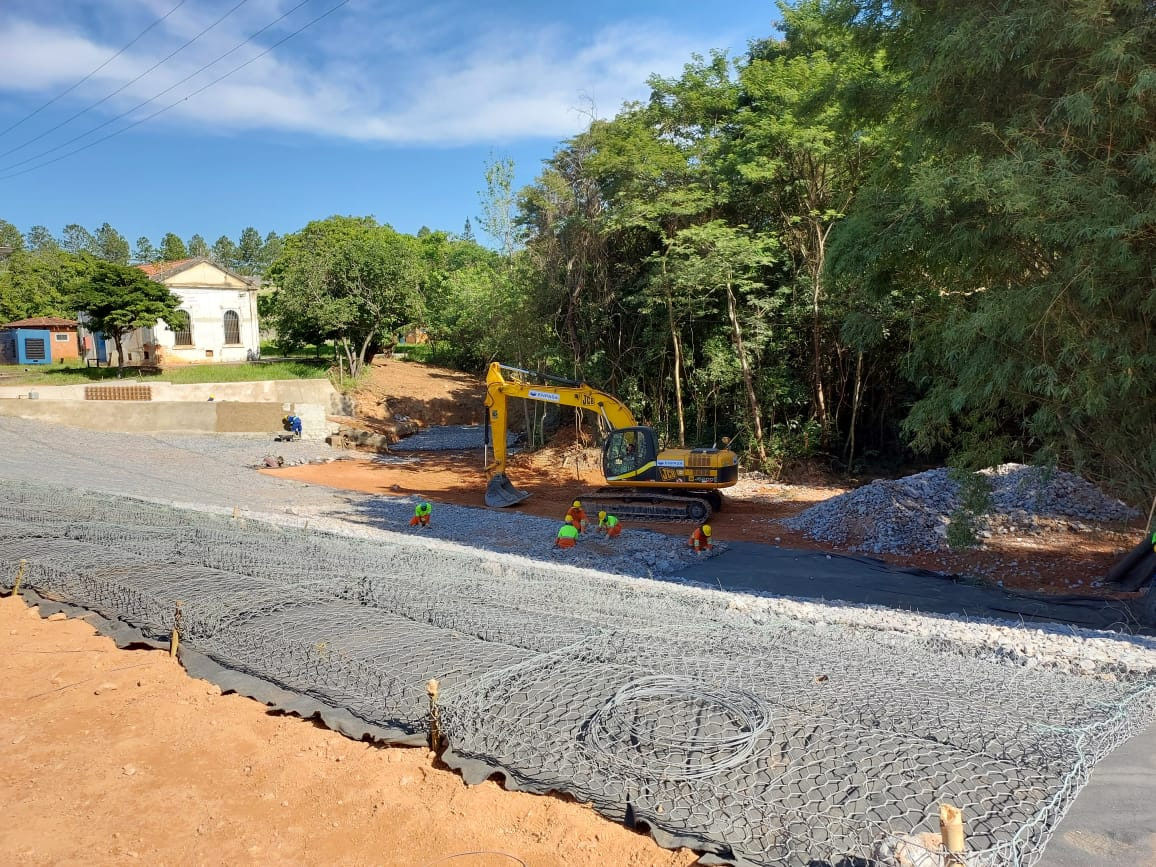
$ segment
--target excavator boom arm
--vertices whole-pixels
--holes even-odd
[[[637,423],[628,407],[615,397],[583,383],[573,383],[562,380],[546,384],[532,384],[515,379],[505,379],[504,371],[530,375],[534,374],[494,362],[488,368],[486,400],[487,423],[491,436],[493,451],[493,459],[486,468],[489,473],[505,474],[507,460],[508,398],[519,398],[588,410],[599,414],[611,429],[634,427]]]

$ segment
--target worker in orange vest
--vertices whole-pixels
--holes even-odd
[[[622,528],[618,518],[604,511],[598,511],[598,532],[605,532],[608,538],[615,538],[621,534]]]
[[[693,548],[695,552],[710,551],[712,548],[711,540],[712,536],[712,530],[709,524],[703,524],[695,529],[690,538],[688,544]]]
[[[580,500],[574,500],[571,507],[567,513],[567,517],[571,519],[580,534],[587,530],[587,517]]]
[[[570,514],[567,514],[563,523],[558,532],[555,544],[560,548],[571,548],[575,547],[579,534],[579,530],[575,525],[573,519]]]

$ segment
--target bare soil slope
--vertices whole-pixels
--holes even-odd
[[[689,850],[664,851],[647,837],[606,821],[585,806],[557,798],[507,792],[491,781],[468,789],[457,774],[437,767],[425,749],[387,748],[356,742],[307,721],[275,713],[248,698],[221,694],[217,686],[190,678],[166,652],[118,649],[83,620],[43,620],[20,599],[0,598],[0,737],[6,759],[0,765],[0,798],[6,815],[0,826],[0,863],[11,865],[373,865],[377,867],[422,867],[445,862],[466,867],[567,867],[602,864],[618,867],[688,867],[696,858]]]
[[[422,426],[472,424],[480,423],[483,419],[482,406],[485,390],[479,379],[468,374],[393,358],[378,356],[369,367],[364,384],[353,394],[359,418],[389,420],[399,417],[413,419]]]

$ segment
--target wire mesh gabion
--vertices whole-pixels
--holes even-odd
[[[568,570],[461,549],[433,550],[386,536],[372,540],[284,528],[128,499],[24,484],[0,483],[0,565],[20,562],[23,585],[46,597],[89,608],[158,639],[168,636],[180,612],[182,644],[232,668],[360,718],[395,739],[412,741],[428,728],[427,680],[438,679],[446,760],[474,780],[498,771],[524,789],[569,792],[613,818],[643,822],[667,843],[691,846],[741,865],[901,865],[921,832],[935,831],[940,801],[964,808],[969,837],[968,867],[1027,867],[1038,861],[1049,836],[1097,761],[1151,719],[1156,679],[1143,673],[1097,676],[1021,666],[991,653],[952,651],[918,636],[768,616],[757,622],[715,603],[706,591]],[[15,570],[0,566],[0,587],[12,587]]]

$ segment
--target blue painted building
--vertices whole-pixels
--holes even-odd
[[[27,365],[48,365],[68,359],[79,358],[78,321],[56,317],[37,317],[0,324],[0,363]]]

